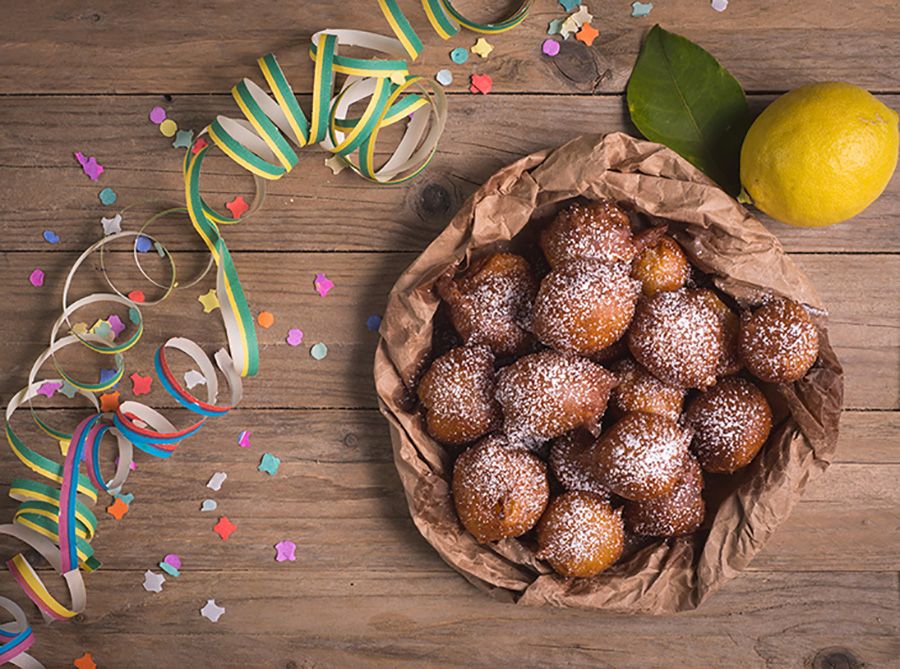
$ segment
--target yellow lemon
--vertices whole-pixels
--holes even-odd
[[[756,119],[747,134],[741,150],[740,173],[742,185],[759,209],[776,219],[792,225],[805,227],[826,226],[846,220],[860,213],[882,193],[890,180],[898,161],[898,114],[862,88],[842,82],[826,82],[802,86],[778,98]]]

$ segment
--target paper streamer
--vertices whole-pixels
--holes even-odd
[[[252,316],[232,259],[217,226],[237,222],[207,205],[199,191],[201,165],[212,145],[187,151],[183,162],[186,208],[165,210],[146,221],[139,231],[110,234],[86,249],[72,265],[63,287],[62,312],[51,328],[49,346],[33,363],[26,386],[11,399],[5,411],[5,433],[12,452],[39,480],[15,478],[9,495],[20,503],[10,524],[0,525],[0,532],[30,546],[60,575],[68,596],[64,603],[52,594],[23,552],[6,562],[11,574],[47,622],[72,618],[86,609],[86,592],[82,574],[101,567],[90,544],[97,531],[97,518],[91,510],[101,491],[117,496],[130,473],[135,449],[158,458],[169,458],[183,440],[197,433],[209,418],[229,413],[242,399],[242,377],[256,375],[259,364],[258,344]],[[447,117],[446,99],[439,85],[422,77],[410,76],[405,58],[415,60],[424,47],[395,0],[376,0],[396,37],[351,30],[325,30],[312,36],[309,52],[315,68],[311,115],[306,117],[274,55],[265,55],[257,61],[271,93],[246,78],[234,86],[231,93],[245,119],[218,116],[204,131],[216,146],[255,177],[256,194],[245,218],[261,207],[266,181],[280,178],[297,166],[297,149],[318,143],[363,177],[380,184],[396,184],[417,176],[432,160]],[[102,413],[96,396],[123,380],[126,354],[144,333],[142,309],[162,302],[176,290],[195,285],[213,266],[228,345],[210,359],[198,344],[182,337],[172,337],[156,350],[153,368],[162,388],[194,418],[179,428],[158,410],[137,401],[123,401],[114,413]],[[211,254],[205,271],[185,283],[178,283],[175,261],[163,245],[146,232],[146,228],[163,216],[186,213]],[[134,302],[111,282],[104,261],[105,246],[128,237],[134,241],[134,260],[142,276],[164,292],[153,302]],[[30,403],[46,383],[68,386],[88,401],[93,412],[78,423],[71,434],[46,422]],[[523,1],[509,17],[493,24],[478,24],[461,15],[448,0],[422,0],[424,11],[435,31],[445,40],[464,28],[489,35],[516,27],[526,16],[532,0]],[[0,606],[15,619],[0,625],[0,660],[27,669],[40,669],[44,666],[27,653],[35,638],[24,612],[14,601],[0,596]],[[134,332],[120,340],[97,332],[78,331],[71,322],[76,312],[100,302],[126,309]],[[95,382],[75,377],[64,370],[56,354],[75,344],[113,360],[114,373]],[[12,427],[13,414],[27,404],[37,426],[53,440],[69,443],[63,463],[42,455],[25,444]],[[69,295],[74,275],[96,251],[111,293],[95,293],[70,302]],[[174,350],[190,358],[204,380],[206,399],[197,397],[181,384],[169,365],[168,356]],[[171,277],[166,285],[152,279],[141,265],[137,241],[148,238],[168,261]],[[401,141],[383,163],[376,166],[375,149],[380,130],[407,120]],[[112,478],[104,477],[99,456],[101,443],[106,436],[115,439],[119,460]],[[364,59],[340,54],[341,45],[376,51],[378,58]],[[219,373],[228,384],[228,401],[219,404]],[[50,378],[37,378],[48,361],[56,373]],[[359,116],[350,116],[350,108],[365,101],[365,108]],[[341,87],[335,92],[336,76],[346,75]]]

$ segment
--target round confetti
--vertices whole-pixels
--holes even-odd
[[[310,355],[316,360],[321,360],[325,358],[328,353],[328,349],[325,343],[319,342],[311,347],[310,351]]]
[[[560,50],[560,44],[556,40],[550,39],[545,39],[542,45],[542,52],[548,56],[553,57],[559,54]]]
[[[271,312],[263,311],[258,314],[257,321],[260,327],[267,329],[271,327],[274,323],[274,316]]]
[[[712,0],[711,5],[712,9],[718,12],[723,12],[727,9],[728,5],[728,0]]]
[[[39,268],[35,268],[29,277],[29,282],[35,287],[41,287],[44,282],[45,276],[44,272]]]
[[[453,62],[457,64],[463,64],[468,61],[469,55],[468,50],[461,47],[457,47],[450,52],[450,57]]]
[[[107,206],[111,205],[115,203],[117,199],[117,194],[112,188],[106,187],[99,192],[98,196],[102,204]]]
[[[451,72],[447,69],[443,69],[438,71],[435,77],[438,83],[439,83],[443,86],[449,86],[453,81],[453,77]]]
[[[173,137],[176,133],[178,129],[177,125],[172,119],[166,119],[160,123],[159,128],[160,132],[166,137]]]
[[[57,244],[60,240],[59,236],[55,232],[51,230],[45,230],[42,236],[45,241],[51,244]]]
[[[166,120],[167,116],[165,109],[159,106],[157,106],[150,110],[149,117],[151,122],[157,125],[161,124],[162,122]]]
[[[376,332],[380,327],[383,318],[379,315],[375,314],[368,317],[366,324],[368,331],[372,332]]]
[[[301,344],[303,339],[303,333],[300,329],[294,328],[289,330],[286,340],[290,346],[297,346]]]

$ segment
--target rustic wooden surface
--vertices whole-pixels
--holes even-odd
[[[516,30],[490,40],[497,48],[487,61],[452,67],[446,52],[475,39],[467,33],[444,45],[426,27],[417,2],[403,1],[428,47],[416,70],[426,74],[450,66],[456,75],[447,132],[433,166],[418,180],[399,188],[375,188],[347,173],[332,177],[318,151],[305,152],[295,173],[271,186],[264,212],[225,232],[253,307],[273,311],[277,324],[262,334],[262,372],[249,382],[243,406],[184,445],[168,464],[142,458],[130,485],[136,500],[123,522],[103,515],[95,545],[105,568],[88,577],[89,609],[75,622],[39,627],[35,655],[59,668],[89,649],[101,667],[350,667],[441,666],[706,667],[889,667],[899,658],[897,544],[900,462],[900,244],[897,233],[900,175],[858,220],[826,230],[800,230],[765,222],[814,281],[831,312],[831,338],[846,371],[846,407],[837,459],[750,567],[694,613],[654,618],[526,608],[496,603],[475,590],[441,561],[414,529],[392,464],[387,427],[376,410],[370,370],[376,338],[364,328],[367,316],[380,311],[394,279],[443,227],[466,196],[496,168],[532,150],[561,143],[579,133],[630,129],[621,96],[643,32],[655,21],[702,43],[743,83],[756,110],[784,90],[814,80],[847,80],[867,87],[896,109],[900,105],[900,16],[893,0],[788,2],[735,0],[724,14],[716,14],[705,0],[660,0],[648,19],[631,19],[627,1],[590,1],[602,36],[593,48],[569,42],[555,61],[539,56],[547,21],[563,14],[554,0],[537,0],[532,18]],[[97,190],[71,159],[75,149],[97,156],[107,171],[100,180],[136,209],[125,223],[133,225],[145,199],[179,204],[180,156],[146,119],[150,107],[162,103],[182,127],[200,128],[217,113],[233,113],[228,87],[241,76],[256,78],[255,57],[276,51],[298,91],[309,89],[311,71],[304,51],[310,33],[327,26],[388,32],[373,0],[282,2],[47,2],[4,2],[0,46],[0,173],[4,203],[0,227],[0,283],[4,288],[0,325],[0,401],[5,405],[45,342],[66,267],[100,233]],[[208,281],[148,313],[147,333],[129,365],[147,372],[153,344],[176,332],[210,344],[223,341],[217,319],[203,315],[195,299],[211,285]],[[203,187],[218,204],[250,189],[250,180],[223,160],[210,165]],[[142,573],[169,552],[182,554],[185,572],[155,595],[141,589]],[[226,544],[210,531],[215,518],[197,510],[205,497],[215,497],[239,529]],[[157,229],[187,264],[197,263],[197,243],[172,220]],[[308,343],[326,341],[331,353],[321,363],[283,342],[287,327],[302,327]],[[466,74],[475,70],[493,75],[496,91],[485,99],[464,93]],[[285,537],[298,542],[297,562],[276,564],[272,545]],[[264,449],[283,458],[279,474],[270,479],[254,469]],[[198,609],[212,596],[227,610],[216,626],[199,616]],[[337,285],[325,300],[312,292],[312,276],[324,270]],[[3,485],[24,470],[6,451],[0,457]],[[26,277],[39,264],[48,274],[44,289],[31,288]],[[217,469],[230,475],[219,494],[204,484]],[[238,449],[235,438],[242,429],[252,429],[253,448]],[[77,415],[54,401],[49,411],[61,423]],[[39,237],[46,227],[60,233],[61,244],[51,248]],[[7,577],[0,578],[0,593],[22,599]],[[87,270],[81,286],[99,287],[97,275]],[[14,505],[4,497],[0,511],[8,519]],[[170,405],[156,389],[149,399]]]

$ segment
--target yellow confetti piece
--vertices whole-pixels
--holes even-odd
[[[78,335],[83,335],[88,333],[88,327],[86,323],[82,322],[78,322],[73,325],[71,329],[71,333]]]
[[[166,137],[173,137],[176,133],[178,129],[177,125],[174,121],[170,119],[166,119],[159,125],[159,129],[162,134]]]
[[[198,300],[203,306],[204,313],[209,313],[220,306],[216,291],[214,289],[210,289],[207,293],[198,297]]]
[[[474,46],[472,46],[470,50],[474,53],[478,55],[482,58],[485,58],[493,51],[494,47],[488,42],[483,38],[478,38]]]
[[[62,456],[66,456],[71,442],[67,439],[63,439],[58,441],[60,451]]]

